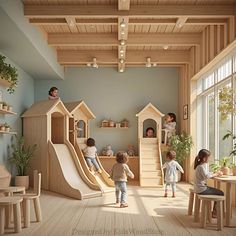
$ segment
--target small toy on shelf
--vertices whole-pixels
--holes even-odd
[[[103,148],[102,153],[103,156],[113,156],[114,155],[114,151],[112,149],[111,145],[107,145],[107,146]]]
[[[105,119],[104,119],[101,124],[101,127],[109,127],[109,121]]]
[[[109,119],[108,125],[109,124],[108,126],[111,127],[115,127],[115,122],[113,120]]]
[[[130,156],[135,156],[135,153],[134,146],[130,144],[128,146],[127,154]]]
[[[121,126],[121,123],[117,122],[115,127],[118,128],[122,127]]]
[[[123,119],[121,122],[121,127],[126,128],[130,127],[129,126],[129,121],[127,119]]]

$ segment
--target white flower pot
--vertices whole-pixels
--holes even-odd
[[[5,131],[8,132],[10,132],[10,128],[6,128],[5,126]]]
[[[12,111],[12,106],[8,106],[8,111]]]

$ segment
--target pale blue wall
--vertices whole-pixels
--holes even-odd
[[[16,131],[20,136],[22,133],[22,125],[21,114],[30,106],[34,103],[34,80],[26,73],[19,67],[14,63],[8,59],[6,61],[17,68],[18,77],[19,81],[18,85],[14,94],[9,94],[6,90],[6,88],[0,86],[0,90],[3,94],[3,101],[5,101],[13,106],[13,111],[17,113],[17,116],[11,115],[4,115],[0,114],[0,123],[8,122],[11,126],[13,131]],[[4,135],[0,134],[0,164],[5,164],[10,169],[9,164],[7,160],[9,156],[9,149],[11,141],[11,135]]]
[[[115,150],[123,150],[127,148],[128,144],[133,144],[137,147],[137,119],[135,115],[146,105],[151,101],[162,113],[173,112],[177,113],[178,109],[178,70],[175,68],[129,68],[123,73],[118,73],[116,69],[112,68],[101,68],[97,69],[87,68],[70,68],[65,70],[65,81],[41,80],[35,80],[35,101],[47,99],[49,87],[54,86],[58,87],[61,99],[66,102],[80,100],[84,100],[96,116],[95,120],[91,122],[91,136],[95,138],[99,150],[107,144],[111,144]],[[127,118],[130,122],[131,127],[127,130],[105,130],[99,128],[100,121],[105,118],[111,118],[117,121]]]

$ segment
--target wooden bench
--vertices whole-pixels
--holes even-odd
[[[17,233],[21,232],[21,217],[20,204],[23,200],[23,198],[21,197],[1,197],[0,200],[0,235],[2,235],[4,234],[5,222],[5,208],[13,205],[14,219],[14,231]],[[7,220],[8,222],[8,219]]]
[[[209,214],[209,206],[211,206],[211,202],[213,201],[216,202],[217,218],[217,228],[218,230],[222,230],[223,226],[223,206],[225,199],[225,197],[224,196],[214,195],[198,195],[198,198],[202,201],[201,214],[201,227],[204,228],[206,227],[207,215],[208,212]],[[211,208],[210,209],[211,211]]]

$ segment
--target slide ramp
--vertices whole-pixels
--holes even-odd
[[[82,167],[78,161],[76,153],[72,145],[68,142],[64,144],[54,144],[49,140],[49,148],[50,160],[49,167],[50,165],[49,188],[50,190],[70,197],[82,200],[83,199],[101,196],[102,193],[98,186],[94,184],[88,179],[83,170]]]

